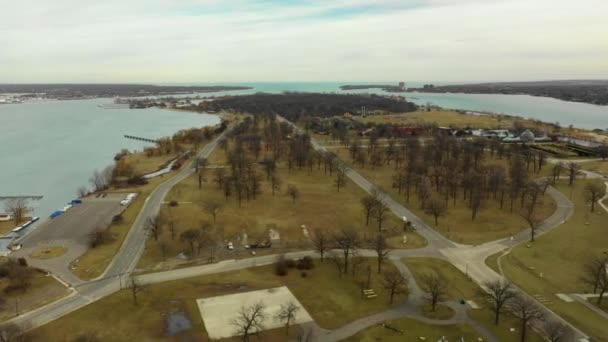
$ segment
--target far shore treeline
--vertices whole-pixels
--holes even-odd
[[[200,103],[198,110],[213,111],[231,110],[238,112],[246,112],[254,115],[279,114],[292,121],[296,121],[303,116],[313,115],[323,117],[330,117],[347,113],[355,113],[360,111],[364,105],[367,110],[376,110],[390,112],[409,112],[414,111],[418,108],[414,103],[408,102],[403,99],[396,99],[375,95],[330,94],[318,93],[290,93],[276,94],[256,93],[258,94],[222,98],[207,102]]]

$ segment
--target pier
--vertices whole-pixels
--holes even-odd
[[[125,138],[129,139],[142,141],[154,143],[159,143],[159,140],[157,139],[152,139],[141,137],[134,136],[128,135],[124,135]]]

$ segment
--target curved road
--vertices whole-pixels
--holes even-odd
[[[39,326],[73,311],[93,301],[118,291],[137,263],[145,247],[146,233],[144,229],[144,222],[147,217],[157,213],[165,196],[173,186],[190,175],[194,170],[190,167],[184,169],[154,190],[148,198],[114,260],[100,278],[78,286],[71,295],[48,305],[22,315],[10,321],[28,328]],[[416,231],[428,240],[428,246],[418,250],[395,250],[391,252],[392,259],[410,256],[433,256],[448,260],[482,287],[486,281],[503,278],[485,264],[485,259],[491,255],[528,241],[529,233],[524,231],[516,235],[511,239],[503,239],[476,246],[469,246],[456,243],[443,236],[410,211],[383,192],[381,195],[391,211],[399,217],[405,216],[420,228]],[[179,279],[200,275],[225,272],[255,266],[266,265],[274,262],[276,255],[270,255],[238,260],[229,260],[214,264],[186,268],[137,276],[138,280],[143,283],[153,283]],[[548,218],[542,223],[539,235],[543,234],[561,224],[573,214],[574,206],[566,197],[550,186],[547,191],[556,202],[557,208],[553,215]],[[351,168],[346,175],[369,194],[377,187]],[[337,337],[343,334],[350,336],[368,325],[362,324],[358,330],[351,324],[332,332]],[[207,157],[217,145],[219,140],[228,132],[226,131],[211,142],[201,151],[200,156]],[[586,337],[584,333],[569,324],[540,303],[537,302],[549,316],[565,322],[578,334],[577,338]],[[374,317],[391,317],[398,312],[402,315],[412,312],[390,309],[385,313],[380,313]],[[293,257],[314,254],[311,250],[287,254]],[[314,149],[327,151],[315,141],[311,139]],[[375,322],[375,318],[370,317],[361,319],[367,322]],[[366,255],[374,255],[374,251],[360,251]],[[302,131],[292,124],[297,131]],[[480,328],[473,325],[479,332]]]

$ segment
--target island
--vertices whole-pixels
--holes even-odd
[[[400,81],[398,85],[375,85],[369,84],[365,85],[344,85],[340,86],[341,91],[342,90],[352,90],[375,89],[380,89],[389,92],[405,92],[406,90],[405,83]]]
[[[454,93],[481,94],[494,94],[525,95],[549,97],[572,102],[581,102],[599,105],[608,105],[608,80],[562,80],[558,81],[511,82],[484,83],[436,86],[432,84],[426,84],[422,87],[418,88],[410,88],[406,90],[409,92]]]

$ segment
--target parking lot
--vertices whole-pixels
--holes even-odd
[[[23,245],[20,250],[12,253],[12,257],[26,257],[31,265],[45,269],[58,276],[68,283],[76,283],[80,281],[68,271],[69,264],[82,255],[89,247],[90,235],[98,228],[105,228],[110,224],[113,217],[121,212],[125,207],[119,203],[125,198],[125,194],[111,193],[103,197],[93,197],[83,199],[81,204],[76,204],[64,213],[52,219],[42,218],[47,220],[33,229],[17,242]],[[28,257],[35,251],[45,247],[63,247],[68,251],[60,256],[45,260],[36,259]]]
[[[42,242],[62,240],[70,240],[78,244],[87,244],[90,234],[98,227],[105,227],[110,223],[113,216],[120,213],[123,207],[120,205],[120,201],[124,198],[124,194],[109,194],[104,197],[84,199],[82,204],[77,204],[67,211],[56,218],[48,220],[40,225],[33,231],[28,233],[25,237],[20,240],[24,247],[28,247]]]

